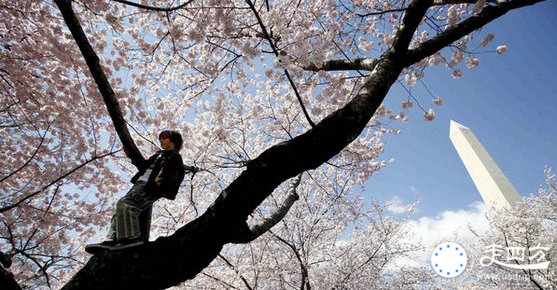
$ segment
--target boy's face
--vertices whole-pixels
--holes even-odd
[[[168,138],[163,138],[159,139],[160,143],[161,146],[163,150],[171,150],[175,149],[175,146],[171,139],[167,137]]]

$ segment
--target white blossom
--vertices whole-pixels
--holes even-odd
[[[424,115],[424,119],[428,121],[432,121],[434,118],[435,117],[435,113],[434,113],[433,109],[429,108],[425,113]]]
[[[503,45],[499,46],[496,49],[496,53],[499,55],[505,53],[507,50],[507,46]]]

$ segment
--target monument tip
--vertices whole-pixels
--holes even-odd
[[[456,129],[462,128],[466,129],[470,129],[469,128],[451,119],[450,122],[450,131],[452,131]]]

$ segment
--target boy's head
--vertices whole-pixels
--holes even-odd
[[[179,132],[171,130],[164,130],[166,131],[162,131],[159,135],[159,140],[168,138],[169,139],[171,140],[174,145],[174,147],[176,150],[180,150],[182,146],[183,142],[183,140],[181,135]]]

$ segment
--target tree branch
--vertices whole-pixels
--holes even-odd
[[[88,164],[96,160],[112,155],[118,151],[114,152],[109,152],[100,156],[96,156],[77,166],[66,173],[60,176],[46,185],[41,188],[41,189],[34,192],[22,198],[18,201],[8,206],[0,208],[0,213],[2,213],[12,209],[18,206],[24,202],[30,199],[39,194],[53,185],[67,177]]]
[[[186,3],[173,7],[158,7],[140,4],[129,1],[123,0],[111,0],[111,1],[132,6],[143,9],[148,10],[164,12],[169,12],[177,10],[182,8],[191,3],[194,0],[187,1]]]
[[[0,264],[5,268],[10,268],[12,263],[10,256],[0,251]]]
[[[0,179],[0,182],[2,182],[9,178],[20,171],[28,165],[30,164],[30,163],[35,157],[38,152],[41,148],[44,141],[53,122],[49,123],[44,133],[41,137],[40,133],[39,135],[41,139],[38,146],[24,164],[17,169]]]
[[[179,229],[169,237],[160,237],[155,241],[127,250],[106,252],[92,257],[88,262],[62,289],[120,289],[124,287],[130,289],[164,289],[193,278],[215,259],[225,244],[234,240],[245,226],[248,216],[284,181],[308,170],[316,168],[337,154],[360,135],[394,83],[402,71],[401,60],[389,51],[383,54],[361,90],[349,103],[326,117],[312,129],[290,140],[282,142],[266,150],[248,163],[245,170],[221,192],[219,196],[201,216]]]
[[[83,56],[102,96],[116,131],[124,147],[128,149],[126,154],[131,159],[133,164],[142,164],[145,160],[132,138],[126,125],[121,108],[113,90],[102,68],[98,57],[88,40],[71,6],[71,0],[54,0],[59,9],[64,19],[67,26],[71,33]]]
[[[478,0],[434,0],[432,4],[432,6],[452,5],[459,4],[473,4],[477,3]],[[385,10],[361,14],[357,14],[357,16],[362,17],[367,17],[372,16],[383,15],[389,13],[393,13],[406,11],[409,8],[396,8],[394,9]],[[487,2],[492,3],[498,3],[497,0],[487,0]]]
[[[392,9],[379,11],[367,13],[365,14],[357,14],[357,16],[362,17],[374,16],[386,14],[387,13],[402,12],[407,10],[407,8],[399,8],[395,9]]]
[[[272,38],[269,34],[253,3],[249,0],[245,0],[254,14],[262,31],[264,36],[267,40],[272,49],[275,56],[279,56],[278,50],[273,42]],[[284,69],[284,72],[290,84],[293,89],[298,101],[299,102],[305,117],[312,128],[315,127],[315,123],[311,119],[307,111],[299,93],[296,86],[289,73],[287,69]]]
[[[407,8],[403,9],[407,12],[404,15],[402,26],[395,37],[394,43],[391,49],[392,52],[400,56],[404,55],[407,50],[412,37],[423,17],[429,8],[433,1],[431,0],[421,0],[419,1],[413,1]],[[352,60],[332,60],[319,67],[314,64],[311,64],[303,69],[313,71],[318,71],[323,70],[327,71],[340,70],[365,70],[372,71],[377,64],[378,60],[377,59],[363,58]]]
[[[377,63],[378,59],[366,58],[359,58],[357,59],[349,60],[345,59],[339,60],[331,60],[326,62],[322,65],[318,66],[313,63],[308,66],[304,67],[304,70],[311,71],[334,71],[351,70],[355,70],[372,71],[375,67]]]
[[[218,256],[239,276],[248,290],[253,290],[253,287],[249,284],[247,280],[239,271],[230,261],[220,254]]]
[[[433,6],[449,5],[460,4],[475,4],[479,1],[477,0],[434,0],[432,7]],[[497,3],[500,1],[496,0],[488,0],[485,2],[492,3]]]
[[[511,1],[503,2],[496,6],[487,6],[477,15],[471,17],[453,26],[448,28],[443,32],[428,40],[422,43],[417,47],[408,51],[405,66],[409,66],[437,52],[443,48],[481,27],[503,15],[511,10],[535,4],[544,0],[513,0]]]
[[[6,270],[1,266],[0,267],[0,285],[2,285],[2,289],[5,290],[22,290],[22,289],[19,285],[14,278],[13,274]]]
[[[251,242],[269,230],[275,225],[283,219],[293,205],[295,201],[299,199],[297,192],[297,188],[300,183],[302,174],[299,174],[290,186],[289,193],[287,197],[281,206],[268,218],[259,224],[251,226],[244,232],[232,241],[232,243],[249,243]]]
[[[292,250],[296,257],[298,261],[299,262],[301,275],[300,290],[304,290],[306,289],[311,290],[311,287],[309,281],[309,273],[307,267],[298,250],[295,245],[284,239],[275,234],[273,234],[274,237],[286,245]]]
[[[402,56],[407,52],[409,45],[416,30],[423,18],[429,8],[433,2],[433,0],[417,0],[411,2],[406,11],[403,18],[401,27],[396,35],[391,49],[395,55]]]

